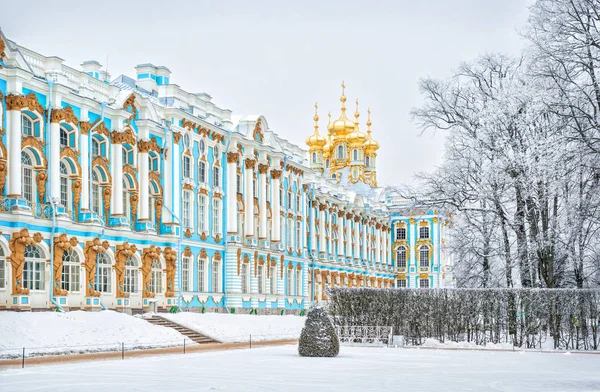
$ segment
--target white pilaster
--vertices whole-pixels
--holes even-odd
[[[354,233],[354,258],[356,259],[360,259],[360,247],[359,249],[360,241],[359,235],[360,233],[360,227],[359,222],[355,221],[357,220],[355,218],[354,225],[355,228]]]
[[[316,236],[315,232],[316,230],[315,221],[317,214],[317,210],[313,205],[309,206],[310,211],[309,215],[310,235],[310,250],[314,252],[316,249]]]
[[[319,211],[320,209],[319,219],[319,245],[320,243],[319,249],[320,253],[325,254],[326,252],[326,248],[327,242],[325,224],[325,213],[324,206],[319,205]]]
[[[376,261],[375,259],[376,264],[380,264],[381,262],[381,227],[377,223],[376,228],[376,254]],[[379,227],[378,229],[377,227],[378,225]]]
[[[281,217],[280,184],[280,178],[282,171],[280,170],[271,170],[272,180],[272,206],[271,204],[272,212],[272,241],[277,242],[281,241]]]
[[[81,133],[80,137],[81,165],[82,174],[81,172],[81,182],[82,190],[81,195],[80,206],[80,210],[90,210],[90,206],[89,183],[90,180],[89,175],[89,155],[90,153],[88,144],[90,135]]]
[[[182,197],[181,193],[182,189],[182,179],[181,166],[182,156],[180,151],[179,138],[178,141],[173,143],[173,181],[171,185],[173,192],[173,201],[172,206],[173,213],[183,221],[181,214]]]
[[[113,142],[111,146],[111,166],[112,184],[111,207],[111,215],[115,216],[119,215],[123,215],[123,173],[122,150],[122,146],[120,142],[116,143],[113,136]]]
[[[267,199],[267,182],[268,164],[259,164],[259,196],[258,194],[259,200],[260,213],[259,224],[259,237],[262,239],[266,239],[268,235],[267,222],[267,209],[266,205]]]
[[[238,157],[238,152],[228,152],[227,157],[227,186],[226,190],[227,194],[227,232],[231,234],[237,233],[238,229],[237,224],[237,198],[236,181],[237,169],[236,165]]]
[[[344,231],[344,227],[343,223],[345,218],[343,216],[339,215],[337,221],[338,225],[338,240],[337,238],[338,246],[338,251],[336,256],[343,256],[344,252],[343,243]]]
[[[249,153],[253,157],[245,159],[245,166],[244,176],[245,186],[244,188],[245,212],[244,220],[245,236],[254,236],[255,232],[254,217],[254,200],[253,191],[254,193],[253,180],[254,168],[256,163],[251,149],[249,149]]]
[[[50,140],[49,153],[50,157],[49,162],[50,194],[51,199],[60,202],[60,123],[56,122],[51,122],[50,127]]]
[[[352,248],[351,246],[353,241],[352,240],[352,221],[350,217],[349,219],[347,214],[345,219],[346,233],[346,251],[345,249],[346,258],[352,258]]]
[[[7,170],[7,196],[22,196],[21,171],[21,110],[11,110],[7,112],[7,124],[9,124],[7,132],[7,151],[8,149]]]
[[[139,182],[138,219],[140,221],[149,219],[149,170],[148,161],[149,155],[147,150],[142,150],[138,149]]]

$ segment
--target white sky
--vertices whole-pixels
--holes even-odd
[[[148,62],[170,68],[172,82],[191,92],[208,92],[218,106],[230,109],[237,115],[264,114],[271,128],[292,142],[303,145],[313,128],[314,102],[319,101],[322,133],[326,131],[327,111],[331,110],[333,120],[339,116],[340,83],[344,80],[352,115],[356,97],[361,101],[361,130],[365,130],[367,106],[372,108],[373,135],[381,144],[378,160],[378,177],[380,184],[412,183],[414,172],[433,170],[442,161],[444,134],[429,132],[421,136],[408,111],[422,102],[417,83],[422,76],[445,77],[459,64],[491,50],[517,55],[524,44],[518,33],[526,21],[530,0],[446,0],[296,1],[160,1],[140,0],[91,2],[78,0],[52,2],[32,0],[24,3],[26,14],[21,6],[2,7],[0,26],[7,37],[46,56],[54,55],[65,59],[67,64],[77,69],[84,60],[96,60],[108,67],[113,79],[122,73],[135,78],[134,65]]]

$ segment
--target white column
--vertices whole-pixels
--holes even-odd
[[[163,188],[163,205],[172,209],[173,191],[174,184],[173,177],[173,170],[174,152],[172,148],[173,140],[172,132],[170,132],[164,136],[168,139],[167,144],[168,146],[165,152],[165,157],[163,177],[164,181]],[[161,222],[169,223],[173,221],[170,213],[167,208],[163,208]]]
[[[81,133],[80,138],[81,164],[81,185],[82,187],[80,205],[80,210],[84,210],[89,211],[90,209],[89,180],[90,182],[89,173],[89,156],[90,152],[88,146],[90,134],[89,136],[88,133]]]
[[[231,234],[237,233],[238,230],[237,225],[237,194],[236,183],[237,169],[236,165],[238,157],[238,152],[227,152],[227,186],[226,190],[227,194],[227,232]]]
[[[365,261],[368,261],[368,249],[367,242],[368,244],[367,237],[367,230],[368,224],[367,220],[363,220],[362,231],[362,250],[363,248],[362,256]]]
[[[391,265],[391,259],[389,256],[389,232],[386,227],[386,229],[383,233],[383,244],[384,248],[383,255],[383,261],[387,266]]]
[[[354,223],[355,230],[354,231],[354,258],[356,259],[360,259],[360,247],[359,249],[360,241],[359,235],[360,231],[360,228],[359,219],[355,218]]]
[[[338,215],[338,221],[337,219],[338,225],[338,251],[336,256],[343,256],[344,252],[343,243],[344,231],[344,227],[343,222],[345,218],[342,216],[343,214],[342,215]]]
[[[320,210],[319,219],[319,242],[320,244],[319,251],[324,254],[326,251],[326,241],[327,241],[325,229],[325,205],[319,205],[319,212]]]
[[[260,215],[259,220],[259,237],[262,239],[266,239],[268,235],[267,224],[267,209],[266,205],[267,199],[267,178],[266,178],[269,168],[268,164],[259,164],[259,196]]]
[[[375,261],[378,265],[381,261],[381,227],[379,223],[377,223],[376,226],[376,232],[375,230],[376,236],[376,259]]]
[[[7,152],[8,156],[7,163],[7,194],[9,197],[22,196],[21,171],[21,110],[9,110],[7,113],[7,124],[9,124],[7,134]]]
[[[347,214],[345,219],[346,233],[346,249],[345,254],[346,252],[346,258],[352,258],[352,246],[351,248],[352,241],[352,222],[351,218],[347,217],[350,216]]]
[[[176,134],[178,135],[174,138],[173,149],[173,175],[172,182],[171,186],[173,190],[172,196],[173,200],[172,208],[173,214],[183,221],[181,214],[182,197],[181,193],[182,189],[182,181],[181,168],[182,154],[181,156],[179,141],[181,137],[181,134]]]
[[[408,232],[410,236],[409,240],[410,244],[410,256],[409,263],[416,269],[414,270],[418,272],[418,268],[416,260],[416,251],[415,247],[416,241],[416,222],[412,217],[409,221],[408,226]]]
[[[328,215],[327,213],[328,219],[329,219],[327,224],[328,228],[328,232],[329,234],[327,239],[328,245],[328,252],[329,256],[334,254],[333,249],[333,235],[332,230],[333,222],[332,224],[333,218],[331,211],[333,211],[330,209]]]
[[[113,132],[112,136],[111,155],[111,166],[112,184],[111,207],[111,215],[115,216],[118,215],[123,215],[123,181],[122,177],[123,173],[122,148],[120,138],[117,132]]]
[[[50,144],[49,148],[50,152],[49,166],[50,190],[50,199],[60,202],[60,123],[51,120],[50,129]]]
[[[148,155],[148,150],[146,146],[138,148],[139,183],[138,218],[139,221],[144,221],[149,219],[149,178]]]
[[[246,158],[245,161],[245,170],[244,175],[245,185],[244,189],[245,209],[244,223],[245,233],[246,236],[254,236],[255,231],[254,222],[254,208],[253,185],[253,179],[254,169],[256,162],[255,158]],[[252,150],[250,150],[250,154],[252,154]]]
[[[316,237],[315,230],[316,232],[315,220],[317,216],[317,210],[313,205],[309,206],[310,211],[309,215],[310,235],[310,250],[314,252],[316,249]]]
[[[280,179],[282,172],[281,170],[271,170],[272,180],[272,206],[271,204],[272,212],[272,241],[277,242],[281,241],[280,224],[281,220],[280,191]]]

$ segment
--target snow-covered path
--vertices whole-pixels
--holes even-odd
[[[182,391],[335,391],[534,391],[600,391],[600,355],[470,351],[457,351],[343,347],[338,358],[303,358],[298,356],[296,345],[255,349],[154,357],[57,365],[38,366],[24,369],[12,369],[0,371],[0,385],[3,392],[16,391],[121,391],[173,390]]]

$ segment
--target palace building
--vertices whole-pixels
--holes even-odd
[[[352,120],[347,113],[345,91],[342,84],[341,113],[337,120],[328,122],[326,136],[319,133],[319,118],[315,104],[314,131],[306,141],[308,149],[292,144],[273,131],[264,115],[241,117],[215,104],[207,93],[191,93],[172,83],[169,68],[145,63],[137,66],[135,78],[123,75],[113,79],[97,61],[85,61],[78,70],[67,66],[60,57],[45,57],[6,38],[0,30],[0,308],[118,309],[129,312],[178,306],[194,310],[257,309],[261,312],[299,311],[327,298],[327,287],[443,287],[453,284],[451,261],[444,247],[449,218],[438,210],[412,208],[390,187],[377,187],[377,152],[380,147],[373,133],[369,109],[365,131],[361,130],[358,102]]]

